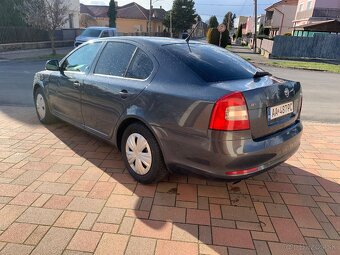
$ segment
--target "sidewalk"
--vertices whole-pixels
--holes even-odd
[[[34,58],[38,58],[50,55],[52,53],[52,49],[50,48],[46,48],[42,49],[39,49],[23,50],[0,52],[0,60],[3,59],[11,60],[20,59]],[[73,49],[73,47],[63,47],[61,48],[57,48],[56,50],[58,55],[65,55]]]
[[[232,47],[230,48],[226,48],[230,51],[237,54],[248,61],[255,64],[268,64],[272,62],[279,62],[283,60],[275,59],[270,59],[266,58],[260,54],[255,54],[252,50],[247,47],[241,46],[232,45]]]

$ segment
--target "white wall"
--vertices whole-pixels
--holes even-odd
[[[293,5],[279,5],[281,6],[277,6],[274,10],[274,12],[272,20],[272,27],[276,27],[280,29],[279,34],[282,35],[286,33],[292,32],[293,22],[295,18],[296,10],[297,10],[297,6]]]
[[[69,15],[70,14],[71,14],[73,18],[72,17],[73,28],[79,28],[80,9],[80,4],[79,0],[64,0],[70,7]],[[66,21],[68,22],[62,27],[65,28],[70,28],[70,21]]]

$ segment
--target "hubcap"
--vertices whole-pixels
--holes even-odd
[[[40,93],[38,93],[36,99],[36,108],[40,119],[44,119],[46,114],[46,110],[45,101],[43,97]]]
[[[126,147],[125,149],[128,162],[131,167],[137,174],[144,175],[148,173],[151,167],[152,157],[150,147],[146,139],[141,135],[137,133],[132,133],[128,138],[126,143]]]

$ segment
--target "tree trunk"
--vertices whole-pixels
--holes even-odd
[[[53,30],[49,32],[50,39],[51,41],[52,55],[56,55],[55,43],[55,39],[54,34],[55,30],[54,32]]]

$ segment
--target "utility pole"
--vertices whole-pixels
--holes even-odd
[[[170,37],[173,38],[173,33],[172,18],[172,10],[170,10]]]
[[[148,29],[149,34],[151,37],[151,32],[152,26],[151,22],[152,16],[152,0],[150,0],[150,5],[149,14]]]
[[[257,0],[254,0],[254,14],[255,18],[254,23],[254,41],[253,45],[254,49],[254,53],[256,53],[257,43]]]

